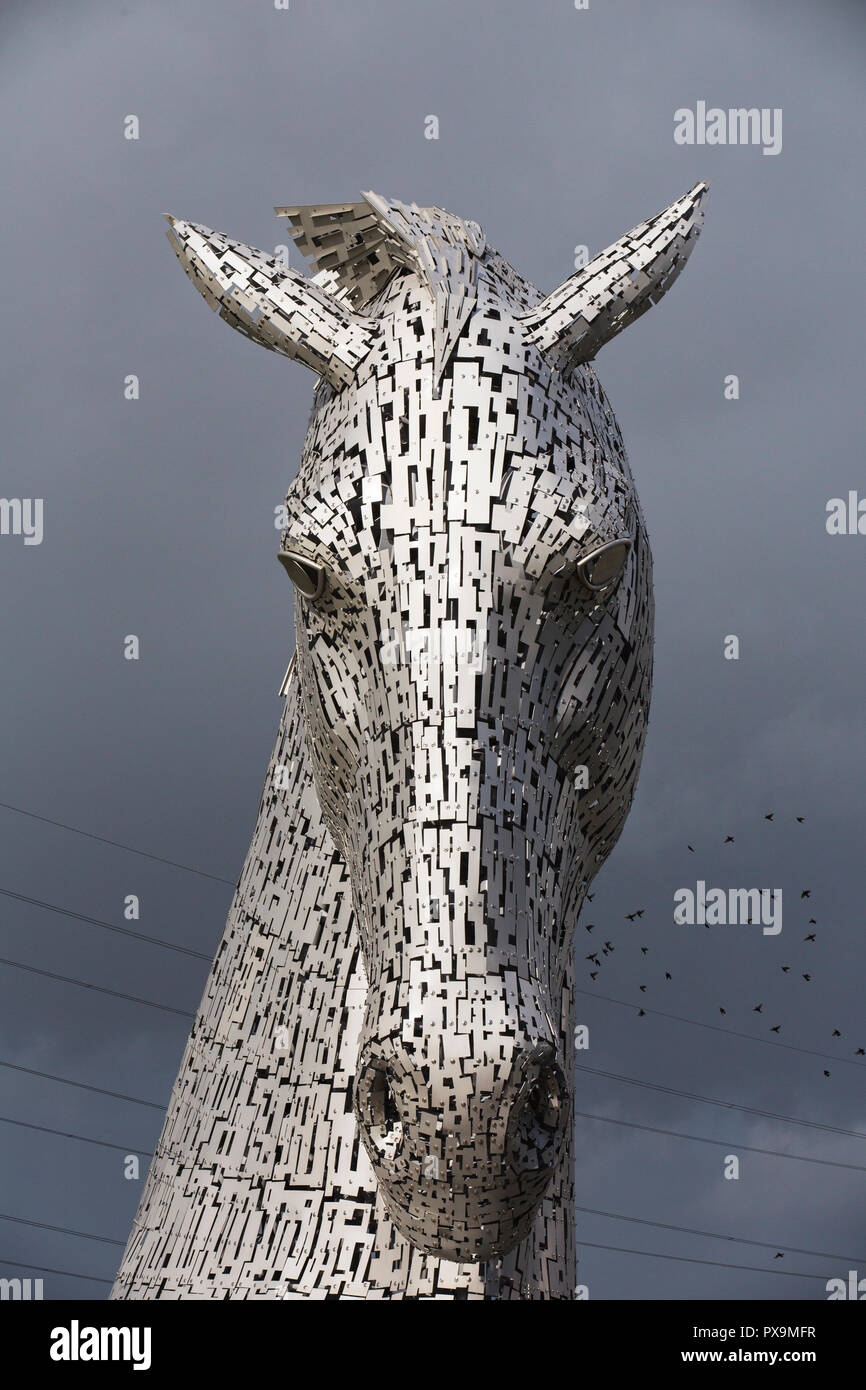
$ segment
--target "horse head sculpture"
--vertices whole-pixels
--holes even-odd
[[[475,222],[367,193],[361,203],[276,209],[317,271],[309,280],[276,259],[200,226],[170,219],[170,238],[183,267],[210,305],[242,334],[313,369],[320,376],[298,474],[288,491],[280,560],[295,586],[297,676],[315,785],[326,825],[348,869],[369,992],[352,1097],[358,1126],[391,1220],[417,1249],[450,1260],[480,1261],[505,1253],[527,1234],[570,1130],[572,1091],[571,936],[588,886],[616,842],[632,800],[646,732],[651,683],[653,620],[650,547],[620,432],[590,362],[599,349],[659,299],[682,269],[699,232],[706,185],[700,184],[656,217],[637,227],[544,297],[492,250]]]

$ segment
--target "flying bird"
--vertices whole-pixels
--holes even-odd
[[[854,1055],[866,1055],[866,1051],[862,1047],[857,1049]]]
[[[841,1033],[838,1029],[834,1029],[832,1033],[833,1038],[834,1037],[841,1037]]]
[[[775,1259],[779,1259],[784,1258],[784,1256],[783,1252],[776,1252],[776,1253],[773,1258]]]
[[[640,988],[641,992],[646,992],[646,985],[642,985],[638,988]]]
[[[639,1012],[639,1017],[644,1017],[646,1012],[644,1009],[640,1009]]]
[[[726,1015],[727,1010],[720,1006],[719,1011],[720,1015]]]
[[[783,973],[787,973],[791,970],[789,966],[782,966],[781,969]]]
[[[687,848],[690,852],[695,852],[694,847],[689,844],[688,843]]]
[[[802,891],[800,896],[801,900],[810,898],[811,894],[811,890],[806,889]]]
[[[670,972],[666,970],[665,975],[665,977],[668,981],[672,980],[672,976]]]
[[[811,980],[811,975],[807,973],[803,973],[802,977],[806,982],[810,982]]]
[[[803,823],[805,819],[805,817],[801,816],[796,816],[795,819],[798,823]]]
[[[768,813],[763,817],[768,821],[773,821],[774,813]]]
[[[753,1011],[757,1012],[761,1012],[763,1007],[762,1003],[758,1003],[760,1004],[754,1007]]]
[[[641,946],[641,953],[645,955],[648,951],[648,948],[645,946]]]
[[[626,914],[626,920],[630,921],[634,921],[636,916],[635,912],[630,914]]]
[[[781,1025],[776,1025],[771,1027],[770,1031],[779,1034],[781,1027]]]
[[[599,972],[597,971],[592,971],[594,972],[590,972],[590,978],[594,980],[597,978]]]
[[[824,1069],[823,1073],[825,1077],[829,1078],[831,1074],[829,1070]]]
[[[725,844],[734,842],[734,836],[728,835],[724,841]]]
[[[808,942],[809,941],[814,942],[816,939],[816,933],[812,933],[804,937],[804,941]]]

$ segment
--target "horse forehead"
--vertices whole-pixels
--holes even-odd
[[[521,473],[502,499],[491,502],[477,522],[461,514],[451,519],[382,499],[374,508],[355,497],[347,502],[337,488],[328,499],[320,493],[310,504],[291,509],[288,537],[306,541],[326,564],[334,558],[347,575],[382,579],[390,574],[394,580],[435,585],[429,596],[464,593],[469,608],[492,600],[500,581],[536,581],[575,560],[588,543],[611,541],[627,530],[632,533],[637,518],[625,495],[564,498],[549,475],[533,480]]]
[[[595,379],[572,382],[549,393],[537,378],[531,382],[519,370],[493,387],[474,361],[456,361],[445,399],[431,397],[423,368],[415,373],[407,362],[383,390],[381,380],[346,391],[313,413],[305,440],[299,472],[288,491],[287,501],[295,514],[349,511],[360,502],[402,505],[417,512],[447,497],[446,520],[473,524],[491,520],[480,511],[500,498],[511,509],[582,507],[594,501],[607,508],[619,497],[633,497],[633,484],[617,422]],[[501,406],[490,416],[485,408],[491,395],[500,397]],[[464,505],[449,495],[463,493]],[[422,474],[427,487],[417,486]]]
[[[418,357],[409,356],[401,329],[390,334],[378,361],[367,375],[336,395],[328,390],[317,398],[307,432],[299,471],[287,495],[291,532],[316,539],[333,553],[357,557],[435,536],[429,562],[471,546],[486,554],[520,541],[530,517],[536,555],[593,529],[609,540],[620,531],[634,493],[617,421],[591,368],[579,367],[568,377],[550,370],[502,300],[487,301],[472,311],[458,351],[437,390],[428,342],[409,332],[410,346],[419,345]],[[420,308],[408,276],[390,328],[403,321],[411,328]],[[424,551],[414,551],[419,569]]]

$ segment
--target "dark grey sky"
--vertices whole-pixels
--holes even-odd
[[[583,918],[616,947],[594,986],[582,965],[577,983],[629,1005],[580,996],[592,1043],[587,1066],[865,1135],[863,994],[864,536],[827,536],[826,501],[866,487],[862,456],[862,7],[839,0],[709,4],[595,0],[581,13],[568,0],[294,1],[286,14],[266,0],[158,0],[38,4],[7,3],[0,18],[4,204],[4,497],[44,497],[43,545],[0,536],[3,755],[0,800],[234,880],[245,856],[280,708],[277,692],[293,642],[288,587],[276,562],[273,514],[295,469],[311,400],[310,374],[243,341],[205,310],[170,254],[160,214],[168,210],[264,248],[286,240],[274,203],[353,200],[362,188],[476,218],[495,247],[546,291],[571,272],[576,243],[597,251],[704,177],[712,183],[705,231],[685,274],[664,302],[602,352],[597,368],[622,426],[653,542],[657,589],[656,685],[649,740],[635,808]],[[824,1298],[824,1280],[866,1266],[866,1172],[743,1153],[740,1181],[722,1180],[722,1157],[747,1144],[866,1168],[864,1139],[739,1113],[597,1075],[579,1074],[579,1111],[725,1141],[721,1148],[597,1121],[579,1121],[577,1201],[584,1207],[768,1242],[787,1254],[583,1214],[580,1276],[594,1298]],[[165,1104],[188,1030],[187,1019],[0,966],[0,1059]],[[141,895],[140,930],[213,953],[232,889],[0,810],[0,887],[121,924],[124,894]],[[141,1186],[122,1177],[122,1153],[0,1123],[3,1212],[125,1241]],[[2,956],[194,1011],[207,965],[0,897]],[[0,1114],[149,1150],[161,1113],[0,1068]],[[673,926],[672,893],[702,878],[712,885],[783,888],[783,934]],[[783,108],[783,148],[675,146],[673,112],[697,103]],[[4,1259],[111,1278],[121,1249],[0,1221]],[[108,1286],[47,1274],[46,1297],[103,1297]],[[596,1249],[599,1244],[755,1267],[756,1273]],[[124,634],[141,637],[141,661],[123,661]],[[641,1003],[697,1022],[636,1016]],[[727,633],[740,635],[740,661],[722,659]],[[126,374],[140,376],[141,400],[123,400]],[[740,376],[740,400],[723,400],[725,374]],[[122,138],[127,114],[140,117],[139,142]],[[439,116],[440,140],[424,140],[427,114]]]

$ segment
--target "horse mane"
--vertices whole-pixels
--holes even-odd
[[[398,270],[407,270],[416,274],[436,305],[435,376],[439,379],[476,300],[478,266],[487,248],[481,226],[437,207],[421,207],[390,200],[371,191],[362,194],[363,202],[276,207],[276,214],[289,220],[289,233],[299,250],[315,269],[314,280],[357,312],[364,312]]]
[[[415,271],[433,296],[458,291],[461,283],[473,284],[475,266],[487,246],[479,224],[460,218],[440,208],[409,205],[367,191],[361,202],[276,207],[276,214],[289,220],[289,236],[317,273],[327,272],[342,298],[356,310],[362,310],[376,297],[399,267]]]

